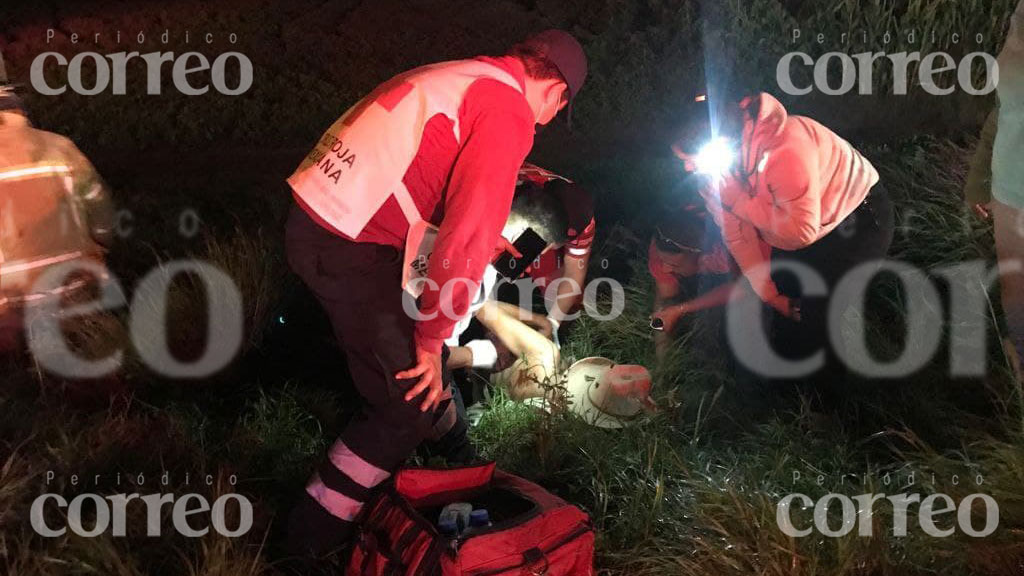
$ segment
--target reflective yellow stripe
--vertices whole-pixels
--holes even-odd
[[[95,184],[92,188],[84,197],[85,200],[90,201],[96,199],[101,194],[103,190],[101,185]]]
[[[41,292],[15,296],[0,296],[0,306],[8,305],[29,304],[48,298],[60,296],[88,286],[91,281],[87,279],[78,279],[47,292]],[[100,286],[104,286],[110,279],[110,275],[105,273],[97,279]]]
[[[0,181],[17,180],[28,179],[40,176],[54,174],[68,174],[72,171],[67,165],[45,164],[31,165],[12,168],[0,172]]]
[[[48,292],[28,294],[23,296],[11,297],[4,299],[0,303],[27,303],[34,302],[48,298],[62,295],[68,292],[82,288],[88,285],[88,280],[76,280],[68,284],[63,285]]]
[[[0,264],[0,275],[11,274],[41,267],[53,265],[82,257],[84,255],[80,250],[75,252],[67,253],[52,257],[25,262],[13,265],[9,265]]]

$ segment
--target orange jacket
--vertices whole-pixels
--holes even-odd
[[[109,243],[113,233],[113,212],[104,185],[89,162],[69,139],[33,128],[22,115],[0,112],[0,313],[9,305],[28,303],[73,287],[69,284],[51,292],[39,293],[35,291],[36,279],[53,266],[75,260],[102,261],[102,244]]]
[[[709,210],[721,228],[726,245],[757,294],[766,302],[778,294],[767,267],[773,248],[790,251],[806,248],[831,232],[864,201],[870,189],[879,179],[876,169],[849,143],[818,122],[802,116],[789,116],[781,103],[770,94],[762,93],[746,99],[739,105],[745,112],[742,144],[740,148],[739,175],[728,176],[717,189],[717,197],[706,193]]]

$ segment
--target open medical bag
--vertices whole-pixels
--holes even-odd
[[[346,571],[347,576],[592,576],[594,535],[589,518],[584,512],[527,480],[496,470],[493,462],[485,465],[447,470],[416,468],[401,470],[365,507],[358,539]],[[441,508],[453,502],[471,502],[475,507],[488,508],[493,524],[463,537],[445,536],[436,527]]]

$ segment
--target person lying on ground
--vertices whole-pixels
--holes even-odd
[[[502,302],[488,301],[476,312],[475,317],[487,331],[486,339],[471,340],[462,346],[453,347],[448,362],[449,369],[471,368],[488,372],[488,379],[491,385],[504,389],[512,400],[521,401],[531,398],[544,397],[546,388],[556,382],[560,361],[560,351],[553,341],[522,320],[522,308]],[[542,325],[548,322],[532,314],[530,319],[535,325]]]
[[[543,402],[533,404],[546,410],[568,409],[582,416],[588,423],[608,427],[619,427],[622,421],[606,414],[602,418],[598,413],[610,409],[612,414],[636,416],[641,410],[651,412],[657,410],[650,396],[651,386],[650,374],[642,366],[618,365],[606,359],[590,358],[567,367],[563,365],[559,348],[549,339],[519,319],[521,309],[503,302],[487,301],[475,316],[488,331],[487,339],[470,341],[465,346],[452,348],[448,366],[452,368],[472,368],[485,371],[490,385],[505,391],[511,400],[522,403],[541,398]],[[598,360],[606,361],[620,377],[610,382],[613,390],[588,391],[586,382],[579,381],[575,371],[584,369],[584,365]]]
[[[523,258],[516,247],[517,240],[529,232],[545,244],[537,259],[567,244],[568,216],[563,202],[543,188],[526,187],[516,192],[492,262],[485,270],[483,281],[470,307],[471,316],[458,321],[446,343],[451,352],[445,366],[451,370],[470,367],[493,372],[491,382],[505,382],[513,399],[523,399],[543,394],[528,385],[530,381],[543,382],[542,374],[552,375],[558,364],[558,344],[552,338],[554,331],[548,317],[514,304],[497,301],[495,297],[500,284],[514,282],[529,270],[524,266],[503,266],[503,270],[512,272],[501,278],[495,265],[505,258]],[[463,334],[468,330],[474,318],[481,325],[487,337],[462,343]]]

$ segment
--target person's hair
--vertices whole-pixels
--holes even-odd
[[[522,62],[527,76],[536,80],[543,80],[556,79],[568,85],[567,81],[554,63],[537,50],[537,48],[525,43],[519,43],[510,48],[506,55],[514,57]]]
[[[515,194],[510,211],[509,222],[517,220],[525,224],[550,244],[562,245],[568,241],[568,217],[566,209],[563,203],[553,195],[537,188],[527,188]]]
[[[657,249],[664,252],[675,253],[689,252],[696,254],[702,250],[706,231],[706,223],[700,212],[696,207],[687,207],[663,211],[662,216],[657,219],[653,237]],[[685,251],[681,246],[689,248]]]

